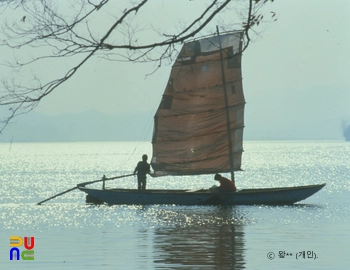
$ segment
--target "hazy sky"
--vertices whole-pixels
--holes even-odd
[[[349,62],[350,36],[350,0],[298,0],[276,1],[268,7],[277,14],[278,20],[257,30],[264,30],[243,54],[243,78],[246,101],[245,123],[247,132],[258,137],[274,138],[273,133],[283,136],[293,134],[307,139],[315,134],[323,134],[318,138],[341,138],[341,124],[344,119],[350,121],[350,66]],[[153,69],[153,65],[111,62],[99,59],[89,62],[73,79],[51,94],[40,104],[36,111],[41,113],[56,114],[67,112],[80,112],[93,109],[110,114],[128,113],[138,111],[156,111],[170,72],[170,66],[163,66],[159,71],[145,79],[145,75]],[[158,14],[160,24],[165,22],[170,14]],[[157,1],[164,6],[168,1]]]

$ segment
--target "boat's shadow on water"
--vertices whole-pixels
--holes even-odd
[[[228,206],[200,206],[194,207],[178,206],[166,206],[148,207],[146,206],[139,209],[139,213],[152,220],[158,220],[159,224],[154,230],[154,258],[155,269],[165,267],[170,268],[175,267],[197,269],[244,269],[245,262],[244,257],[245,244],[244,235],[244,223],[247,222],[244,213],[240,207]]]
[[[314,208],[323,209],[324,205],[317,204],[295,203],[297,204],[277,205],[273,204],[269,205],[270,204],[252,205],[236,205],[238,206],[232,205],[234,206],[228,205],[217,205],[213,204],[213,205],[193,206],[189,206],[167,205],[132,205],[132,207],[135,207],[141,211],[145,211],[152,208],[156,207],[169,208],[184,208],[182,207],[197,209],[198,207],[211,209],[212,208],[224,210],[231,209],[235,209],[245,207],[265,207],[286,208]],[[87,207],[88,206],[94,207],[108,207],[116,207],[116,205],[111,204],[107,204],[99,202],[98,203],[90,202],[86,202]],[[127,205],[119,205],[122,206],[127,207]]]

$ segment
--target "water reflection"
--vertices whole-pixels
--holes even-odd
[[[155,230],[154,249],[154,264],[157,269],[244,269],[244,235],[243,226],[240,221],[241,217],[241,213],[237,212],[235,207],[218,207],[209,211],[205,214],[199,215],[194,214],[198,219],[202,219],[204,215],[212,215],[210,220],[204,217],[207,222],[202,223],[196,222],[192,225],[176,228],[159,228]]]

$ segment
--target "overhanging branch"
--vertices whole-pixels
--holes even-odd
[[[229,4],[239,1],[249,3],[245,11],[245,15],[240,24],[243,28],[245,37],[245,43],[243,51],[248,47],[251,41],[249,31],[255,26],[259,24],[263,17],[258,14],[259,7],[272,0],[227,0],[223,1],[213,0],[200,13],[187,23],[178,31],[173,34],[160,33],[158,37],[160,41],[144,43],[134,42],[129,36],[123,44],[115,35],[124,27],[138,15],[141,9],[144,10],[152,0],[142,0],[131,2],[135,4],[126,8],[115,16],[115,20],[100,37],[91,29],[91,22],[95,15],[108,8],[108,6],[116,1],[108,0],[93,1],[93,0],[84,1],[74,16],[70,17],[64,13],[60,13],[55,5],[60,5],[49,0],[8,0],[0,2],[0,7],[10,3],[16,4],[15,9],[21,8],[28,14],[20,20],[12,24],[8,22],[4,23],[3,31],[7,38],[2,40],[2,45],[8,48],[18,50],[29,47],[40,52],[43,47],[52,49],[51,53],[40,55],[30,59],[23,59],[7,66],[17,72],[23,68],[29,66],[46,59],[72,58],[79,55],[83,56],[65,72],[62,77],[43,83],[34,75],[33,80],[36,86],[30,87],[24,86],[14,81],[3,80],[4,91],[0,91],[0,106],[11,106],[9,116],[3,120],[4,126],[8,125],[9,121],[17,115],[30,111],[38,105],[41,100],[74,76],[79,69],[93,57],[98,55],[110,60],[141,62],[159,62],[155,70],[162,66],[163,60],[170,59],[177,53],[176,46],[189,40],[203,33],[218,16],[229,9]],[[234,24],[228,24],[227,28],[233,31]]]

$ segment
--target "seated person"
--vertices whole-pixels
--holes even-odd
[[[237,190],[235,185],[234,181],[232,181],[224,177],[217,173],[214,177],[214,179],[220,182],[220,186],[217,188],[219,188],[226,191],[235,191]]]

